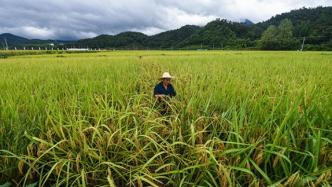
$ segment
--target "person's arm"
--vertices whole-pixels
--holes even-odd
[[[159,93],[161,92],[158,90],[158,86],[159,85],[155,86],[154,91],[154,97],[158,99],[159,98],[163,98],[164,96],[164,95]]]
[[[157,98],[162,98],[166,96],[162,94],[156,94],[158,95],[153,95]]]

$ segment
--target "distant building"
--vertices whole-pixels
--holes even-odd
[[[88,51],[91,49],[87,48],[67,48],[68,51]]]

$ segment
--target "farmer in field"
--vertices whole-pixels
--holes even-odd
[[[161,82],[156,85],[154,89],[154,95],[159,101],[161,98],[168,97],[166,96],[171,97],[176,96],[176,92],[173,86],[170,82],[171,82],[172,77],[168,72],[164,72],[166,73],[163,73],[162,77],[160,78]]]
[[[168,113],[168,109],[169,109],[167,102],[166,102],[168,98],[176,96],[176,92],[173,86],[170,82],[171,82],[172,76],[168,73],[170,72],[164,72],[161,78],[160,77],[160,82],[155,86],[154,91],[154,97],[159,101],[158,104],[160,111],[161,114],[164,115]]]

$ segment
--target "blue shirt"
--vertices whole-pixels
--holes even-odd
[[[173,86],[171,85],[173,84],[169,84],[167,87],[167,89],[165,89],[162,82],[161,82],[155,86],[154,91],[154,95],[166,95],[171,97],[176,96],[176,92]]]

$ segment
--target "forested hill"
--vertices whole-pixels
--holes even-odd
[[[113,49],[255,49],[278,50],[298,50],[302,48],[302,43],[304,50],[332,50],[332,7],[319,7],[315,8],[304,8],[277,15],[266,21],[254,24],[250,20],[246,20],[240,23],[221,19],[217,19],[209,23],[202,27],[190,25],[187,25],[175,30],[168,31],[151,36],[146,35],[138,32],[126,32],[115,35],[102,35],[92,38],[69,42],[55,42],[55,45],[63,45],[59,47],[83,47]],[[22,38],[12,38],[7,41],[11,48],[15,45],[24,46],[33,44],[33,46],[44,44],[51,41],[33,40],[29,40]],[[0,40],[2,43],[4,37],[0,36]]]
[[[34,47],[35,49],[47,47],[50,48],[50,44],[54,44],[57,47],[62,47],[67,43],[72,43],[76,41],[71,41],[51,40],[47,40],[33,39],[29,39],[11,34],[9,33],[2,33],[4,34],[0,34],[0,50],[5,48],[8,46],[9,49],[15,49],[15,48],[19,49],[23,49],[24,47],[32,49],[30,48]]]
[[[289,19],[294,25],[294,35],[303,37],[304,36],[322,34],[331,34],[332,30],[332,7],[316,7],[318,8],[311,9],[303,8],[298,10],[294,10],[288,13],[284,13],[280,15],[275,16],[268,20],[264,22],[255,25],[265,29],[271,25],[278,25],[281,21],[285,19]]]
[[[182,27],[179,29],[165,32],[152,36],[148,36],[142,33],[136,32],[127,32],[121,33],[117,35],[111,36],[113,35],[101,35],[91,39],[87,39],[79,40],[71,45],[81,47],[104,48],[111,48],[134,49],[142,49],[146,48],[157,49],[164,49],[177,47],[179,43],[192,35],[198,31],[201,27],[188,25]]]
[[[284,13],[280,15],[275,16],[268,20],[257,24],[253,27],[255,31],[258,31],[256,35],[258,39],[264,31],[273,25],[277,26],[284,20],[288,19],[293,26],[292,31],[293,36],[292,39],[296,41],[301,43],[305,37],[305,47],[308,49],[327,49],[332,50],[332,7],[318,7],[313,9],[303,8],[298,10],[294,10],[288,13]]]
[[[198,49],[202,48],[207,49],[246,49],[250,48],[257,49],[280,50],[296,50],[301,49],[304,37],[304,50],[332,50],[332,7],[319,7],[315,8],[304,8],[275,16],[268,20],[254,25],[248,19],[241,23],[233,22],[222,19],[215,20],[202,27],[188,25],[179,29],[165,32],[151,36],[147,36],[143,34],[133,33],[128,32],[124,35],[106,36],[104,35],[91,39],[76,41],[74,45],[100,48],[142,49],[146,48],[153,49]]]

